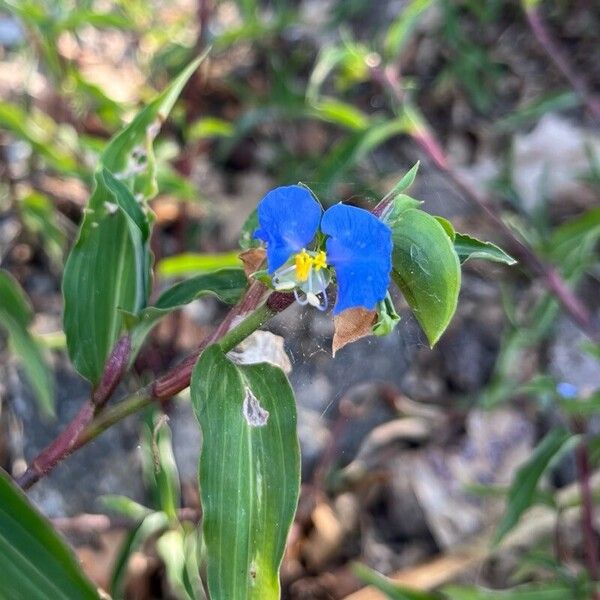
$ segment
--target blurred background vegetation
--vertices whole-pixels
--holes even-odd
[[[590,598],[598,545],[598,511],[581,527],[581,489],[598,498],[600,375],[597,327],[600,217],[600,120],[593,92],[600,89],[600,6],[591,1],[359,0],[0,0],[0,338],[1,464],[14,475],[66,423],[88,391],[67,364],[61,320],[61,273],[89,195],[97,157],[107,139],[193,58],[210,46],[209,58],[190,81],[156,144],[159,195],[151,203],[156,216],[152,245],[156,261],[155,291],[177,278],[237,264],[237,237],[260,197],[276,184],[302,182],[310,186],[325,205],[343,200],[368,208],[416,162],[422,160],[412,195],[424,201],[424,209],[452,220],[457,229],[512,247],[458,183],[466,180],[541,260],[554,266],[591,312],[586,333],[565,316],[542,278],[525,264],[509,269],[472,260],[465,265],[462,297],[454,323],[435,350],[430,350],[407,312],[392,340],[365,340],[329,359],[330,322],[299,309],[274,324],[273,332],[285,335],[299,407],[304,489],[282,574],[286,598],[378,598],[361,587],[371,582],[394,598],[440,598],[430,591],[443,585],[446,598]],[[170,423],[158,411],[124,425],[73,458],[31,492],[31,497],[71,540],[91,577],[119,598],[202,598],[198,574],[203,549],[188,525],[199,518],[195,484],[198,437],[185,395],[165,408]],[[174,362],[217,323],[223,307],[209,298],[163,322],[135,366],[140,382]],[[504,539],[504,547],[489,546],[489,531]],[[354,561],[391,576],[392,584]]]

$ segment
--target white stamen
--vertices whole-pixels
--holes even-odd
[[[295,270],[295,266],[291,265],[293,266],[288,267],[282,271],[276,274],[277,277],[280,278]]]
[[[318,296],[311,292],[308,292],[306,298],[308,303],[312,306],[316,308],[320,309],[321,303],[318,297]]]
[[[294,296],[296,300],[299,304],[303,306],[307,304],[308,304],[309,300],[308,301],[308,297],[306,294],[305,298],[300,298],[300,297],[298,293],[298,288],[294,289]]]
[[[327,279],[324,271],[321,270],[317,272],[317,295],[322,294],[323,298],[316,307],[319,311],[325,311],[328,306],[328,298],[326,290],[327,286]]]
[[[318,309],[323,312],[324,311],[328,308],[328,298],[326,290],[323,290],[323,302],[322,306],[319,306]]]

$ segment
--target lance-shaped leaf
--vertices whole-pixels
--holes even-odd
[[[157,264],[156,271],[158,276],[165,278],[190,276],[214,271],[223,268],[240,266],[241,262],[239,256],[239,252],[230,252],[214,254],[185,253],[164,258]]]
[[[432,216],[418,209],[410,208],[401,212],[391,226],[393,234],[393,266],[392,277],[402,292],[432,346],[436,343],[447,327],[456,309],[461,279],[460,263],[454,247],[443,226]]]
[[[123,316],[119,309],[136,314],[144,306],[148,292],[150,255],[147,244],[149,227],[145,215],[135,201],[130,191],[104,169],[96,174],[96,187],[77,242],[67,261],[63,282],[63,292],[65,304],[64,325],[70,357],[77,370],[93,383],[97,383],[102,373],[108,355],[121,332]]]
[[[444,600],[443,596],[434,592],[426,592],[406,587],[395,582],[389,578],[360,563],[353,563],[352,568],[355,575],[365,583],[370,585],[384,594],[390,600]]]
[[[512,265],[518,262],[498,246],[488,241],[482,241],[465,234],[456,233],[454,239],[454,246],[462,264],[470,259],[480,259]]]
[[[191,387],[192,402],[203,433],[199,478],[203,513],[203,528],[208,560],[208,584],[212,600],[259,600],[279,599],[280,589],[278,572],[283,555],[287,536],[297,505],[300,480],[300,462],[296,423],[296,409],[292,390],[284,374],[279,368],[266,363],[237,366],[226,357],[218,346],[213,345],[203,353],[194,370]]]
[[[145,338],[161,319],[172,312],[179,309],[195,300],[208,295],[213,296],[228,304],[233,304],[239,300],[247,287],[247,279],[242,268],[229,268],[193,277],[177,283],[163,292],[154,305],[147,307],[137,315],[126,315],[131,331],[131,361],[136,356]]]
[[[169,530],[160,536],[156,543],[157,551],[164,563],[167,580],[178,599],[185,600],[206,600],[200,577],[200,569],[197,558],[198,553],[197,542],[197,533],[193,531],[187,531],[182,527]]]
[[[50,598],[58,600],[82,599],[99,599],[99,595],[93,585],[83,574],[73,554],[44,517],[31,506],[25,495],[12,484],[4,472],[0,470],[0,574],[0,597],[9,599],[46,600]]]
[[[0,269],[0,328],[8,332],[10,347],[19,360],[25,374],[33,389],[40,410],[46,415],[54,415],[54,384],[52,376],[47,367],[40,347],[30,334],[28,328],[33,318],[33,312],[26,296],[16,280],[6,271]]]
[[[530,457],[517,471],[508,493],[506,510],[493,538],[494,545],[499,543],[510,530],[516,525],[523,514],[533,503],[535,499],[535,493],[540,480],[549,467],[553,463],[569,449],[573,447],[578,438],[564,429],[557,428],[550,431],[537,446]]]
[[[153,512],[144,517],[126,537],[115,559],[112,572],[110,586],[110,591],[113,598],[124,598],[123,591],[127,566],[130,558],[148,539],[162,532],[168,528],[169,524],[169,518],[164,512]]]
[[[89,201],[79,233],[79,237],[68,258],[63,279],[64,311],[64,325],[69,353],[77,370],[94,384],[100,379],[107,358],[122,329],[123,315],[120,310],[137,313],[145,306],[149,288],[149,270],[151,258],[147,243],[150,230],[149,212],[144,203],[155,191],[155,176],[152,142],[186,82],[198,65],[201,58],[187,67],[156,99],[140,112],[128,126],[111,141],[102,155],[95,179],[95,189]]]

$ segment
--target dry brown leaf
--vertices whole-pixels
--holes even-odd
[[[372,327],[376,319],[376,311],[359,308],[352,308],[344,311],[339,315],[334,317],[334,333],[332,345],[332,352],[333,356],[344,346],[361,338],[372,334]]]
[[[241,259],[245,273],[248,279],[250,279],[252,274],[259,270],[264,262],[266,254],[265,248],[260,247],[255,248],[251,248],[241,253],[238,257]]]
[[[495,528],[490,529],[484,533],[470,538],[450,551],[434,558],[426,563],[398,571],[388,576],[394,583],[419,590],[427,591],[456,580],[475,570],[480,571],[483,563],[493,557],[498,559],[509,554],[514,561],[515,553],[519,554],[534,547],[542,539],[546,539],[556,531],[556,514],[555,509],[544,505],[540,505],[532,508],[515,528],[504,540],[500,547],[495,547],[489,542]],[[576,524],[581,516],[580,506],[573,506],[573,502],[579,495],[578,483],[576,482],[558,492],[558,506],[572,506],[561,513],[562,526],[565,531]],[[344,600],[385,600],[384,594],[370,586],[345,596]],[[595,494],[600,490],[600,470],[592,475],[590,484]]]
[[[355,495],[351,493],[345,493],[338,496],[332,505],[326,502],[319,502],[315,507],[311,515],[313,528],[309,535],[302,544],[302,557],[311,570],[316,572],[323,571],[328,563],[344,552],[346,537],[358,527],[359,506]]]
[[[429,590],[439,585],[452,581],[466,570],[480,563],[482,559],[482,549],[474,548],[434,558],[430,562],[403,570],[390,576],[393,583],[417,590]],[[386,600],[386,595],[372,587],[366,587],[352,594],[346,596],[344,600]]]

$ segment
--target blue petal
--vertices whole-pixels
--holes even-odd
[[[254,238],[262,240],[266,243],[268,271],[271,274],[288,260],[292,254],[299,252],[312,241],[317,231],[321,215],[321,206],[307,189],[296,185],[274,188],[261,201],[257,207],[259,227],[254,233]]]
[[[337,204],[327,210],[323,216],[321,224],[321,231],[330,236],[326,241],[327,262],[334,267],[338,284],[337,299],[333,313],[338,314],[348,308],[361,307],[372,310],[376,307],[377,303],[385,298],[390,281],[392,244],[391,229],[368,211],[355,207]]]

